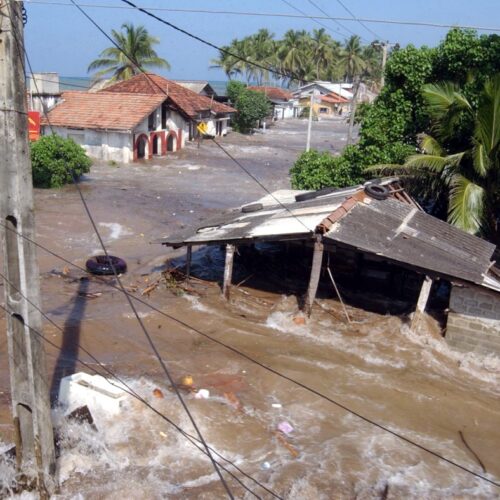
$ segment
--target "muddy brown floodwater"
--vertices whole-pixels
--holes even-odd
[[[493,357],[459,353],[449,349],[432,324],[420,334],[410,333],[405,318],[380,315],[349,307],[353,322],[348,325],[337,300],[322,298],[309,321],[299,320],[296,296],[263,287],[238,286],[229,303],[221,299],[219,285],[223,255],[217,248],[196,251],[193,272],[207,281],[192,280],[186,292],[172,280],[165,280],[145,298],[164,314],[139,304],[138,309],[161,354],[176,379],[190,374],[196,388],[210,391],[210,399],[198,399],[187,393],[186,402],[211,447],[280,497],[294,499],[371,498],[499,498],[500,489],[380,429],[298,385],[271,372],[211,340],[207,335],[439,454],[493,480],[500,481],[500,361]],[[126,166],[96,165],[82,183],[83,191],[110,252],[126,259],[130,267],[123,282],[138,294],[157,280],[170,261],[182,265],[182,253],[149,243],[227,207],[241,205],[265,194],[260,187],[214,145],[207,142],[198,149],[194,144],[172,157]],[[84,424],[58,419],[60,455],[58,462],[59,499],[224,498],[224,492],[208,460],[173,427],[135,400],[130,399],[119,419],[96,415],[97,431]],[[77,345],[84,347],[167,417],[189,432],[195,434],[121,294],[95,279],[81,280],[82,273],[39,249],[43,309],[63,330],[63,334],[47,322],[44,327],[45,336],[64,351],[47,346],[48,373],[55,392],[59,376],[81,370],[92,372],[74,360],[76,356],[100,369]],[[37,241],[80,267],[99,247],[73,186],[58,190],[36,191]],[[306,122],[292,119],[263,134],[243,138],[235,133],[222,140],[223,145],[270,190],[289,187],[288,169],[305,142]],[[5,334],[0,335],[0,449],[6,449],[12,441]],[[338,152],[345,143],[345,122],[322,121],[314,124],[313,147]],[[273,498],[271,494],[227,465],[259,498]],[[13,464],[1,459],[0,478],[6,486],[14,476]],[[236,498],[254,498],[227,474],[228,484]],[[292,429],[288,434],[276,432],[285,421]],[[4,314],[0,315],[0,328],[4,331]]]

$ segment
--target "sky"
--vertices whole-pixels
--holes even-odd
[[[87,67],[110,42],[73,6],[35,3],[39,1],[69,3],[69,0],[25,0],[28,17],[25,33],[26,47],[34,72],[56,72],[63,76],[88,76]],[[158,72],[171,79],[225,80],[223,71],[210,68],[210,61],[218,56],[218,52],[134,10],[84,7],[87,12],[107,33],[127,22],[145,26],[151,34],[160,38],[161,43],[155,47],[159,55],[169,61],[172,70]],[[482,26],[500,29],[500,1],[496,0],[349,0],[341,0],[356,17],[363,18],[428,22],[445,24]],[[251,35],[261,28],[267,28],[279,39],[288,29],[320,29],[320,25],[308,18],[302,19],[262,16],[238,16],[225,14],[154,12],[159,16],[188,31],[217,45],[229,44],[232,39]],[[179,2],[168,0],[133,0],[142,7],[220,10],[264,13],[299,14],[283,0],[256,0],[245,2],[234,0],[218,0],[210,3],[202,0],[186,0]],[[448,29],[437,28],[365,23],[381,39],[404,46],[408,44],[436,46],[444,37]],[[351,17],[338,0],[286,0],[309,15],[325,15],[316,9],[315,4],[332,16]],[[358,22],[342,22],[345,26],[362,37],[364,43],[370,42],[376,37]],[[329,34],[340,41],[345,40],[347,32],[332,21],[320,20],[330,28]],[[80,4],[92,4],[125,6],[120,0],[75,0]]]

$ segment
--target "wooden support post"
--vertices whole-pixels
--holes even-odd
[[[319,282],[323,257],[324,247],[323,243],[321,241],[321,236],[317,235],[314,247],[313,256],[310,279],[307,293],[306,298],[305,307],[305,311],[308,316],[310,316],[312,312],[313,303],[315,299]]]
[[[22,2],[14,0],[1,0],[0,5],[0,241],[3,253],[3,264],[5,303],[7,310],[7,335],[11,390],[12,410],[16,431],[16,448],[17,462],[21,472],[31,475],[33,470],[37,472],[39,493],[42,497],[52,490],[55,459],[53,431],[51,418],[49,392],[46,375],[44,343],[41,337],[42,319],[39,310],[40,305],[39,272],[36,257],[36,247],[28,241],[35,239],[33,195],[25,85]]]
[[[415,312],[414,312],[411,324],[411,330],[415,330],[417,328],[419,320],[422,315],[425,311],[428,300],[433,282],[433,281],[430,277],[426,276],[423,281],[416,308]]]
[[[230,291],[232,279],[233,264],[234,258],[235,246],[227,243],[226,248],[225,267],[224,272],[223,293],[224,297],[228,300],[230,296]]]
[[[189,280],[191,271],[192,251],[192,246],[190,245],[187,246],[186,259],[186,279]]]

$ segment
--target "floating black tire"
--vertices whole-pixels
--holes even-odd
[[[254,204],[247,205],[242,207],[241,210],[242,213],[249,213],[258,211],[263,209],[263,204],[261,203],[252,203]]]
[[[97,275],[114,275],[113,267],[117,274],[124,274],[127,270],[127,266],[126,262],[122,259],[118,257],[114,256],[97,255],[87,260],[86,265],[86,269],[91,273]]]
[[[369,196],[377,200],[384,200],[388,198],[390,194],[389,188],[379,184],[371,183],[364,186],[364,192]]]
[[[332,187],[327,187],[322,189],[311,192],[304,193],[296,195],[295,197],[295,201],[299,202],[314,199],[320,196],[326,195],[338,190],[338,188]]]

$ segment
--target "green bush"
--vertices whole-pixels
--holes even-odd
[[[77,179],[83,174],[89,172],[92,163],[90,159],[86,154],[85,150],[71,139],[65,139],[56,135],[52,135],[41,137],[38,141],[31,143],[31,154],[33,181],[34,187],[49,188],[55,188],[63,186],[65,184],[73,182],[72,171]]]
[[[316,190],[325,187],[336,187],[340,188],[355,185],[364,182],[363,167],[356,158],[357,146],[347,146],[342,156],[334,156],[327,152],[320,152],[313,150],[300,154],[290,171],[292,188],[297,189],[305,189]]]

